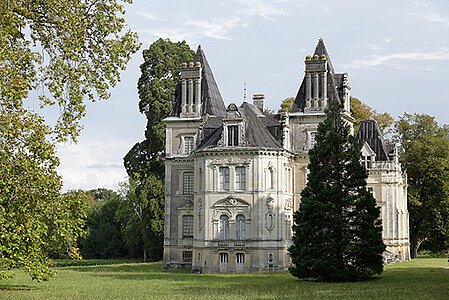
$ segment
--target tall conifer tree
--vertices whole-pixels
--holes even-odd
[[[382,253],[385,249],[382,239],[382,228],[379,216],[379,211],[374,198],[366,187],[367,172],[360,162],[360,153],[356,140],[350,133],[350,129],[341,116],[341,110],[337,103],[331,103],[330,108],[327,112],[327,117],[318,127],[315,147],[309,151],[310,162],[308,166],[310,172],[307,185],[301,194],[302,198],[300,208],[294,215],[294,229],[293,246],[289,249],[295,266],[289,270],[295,276],[301,278],[315,278],[325,281],[353,281],[364,280],[375,274],[380,274],[383,270]]]

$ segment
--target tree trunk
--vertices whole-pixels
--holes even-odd
[[[143,262],[146,263],[147,261],[147,250],[145,247],[143,250]]]
[[[425,240],[425,237],[424,239],[420,239],[416,237],[412,237],[410,241],[410,246],[411,258],[413,259],[417,258],[418,251],[420,246]]]

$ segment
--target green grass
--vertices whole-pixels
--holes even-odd
[[[384,272],[370,281],[350,283],[327,283],[303,281],[291,276],[288,272],[276,273],[233,274],[192,274],[184,270],[162,271],[161,263],[100,265],[92,266],[76,266],[57,268],[57,277],[47,282],[35,282],[22,272],[16,272],[16,279],[0,281],[0,299],[191,299],[302,299],[321,298],[360,299],[367,298],[390,299],[449,299],[449,265],[446,258],[421,258],[408,262],[386,266]]]

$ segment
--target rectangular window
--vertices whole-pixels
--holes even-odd
[[[184,140],[184,152],[185,154],[189,154],[193,152],[194,148],[194,138],[192,137],[185,137]]]
[[[193,238],[194,233],[193,230],[194,224],[193,215],[184,215],[183,214],[182,219],[183,238]]]
[[[228,262],[228,253],[220,253],[220,263],[223,264],[227,264]]]
[[[310,135],[310,149],[311,149],[315,146],[316,142],[316,137],[317,133],[315,132],[311,132]]]
[[[229,191],[229,167],[220,167],[219,170],[219,187],[221,191]]]
[[[228,132],[228,146],[238,146],[239,141],[238,136],[238,126],[234,125],[232,126],[227,126]]]
[[[242,191],[246,189],[246,167],[237,167],[235,168],[236,178],[236,190],[242,190]]]
[[[245,254],[243,253],[236,253],[236,263],[239,264],[244,264],[245,260]]]
[[[183,194],[186,195],[190,195],[194,193],[194,173],[192,172],[184,172],[183,175]]]
[[[182,254],[182,261],[185,262],[192,262],[192,251],[183,251]]]

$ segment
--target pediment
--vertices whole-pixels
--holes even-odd
[[[228,196],[227,198],[219,200],[211,207],[217,208],[220,207],[249,207],[250,205],[249,203],[239,198],[234,197],[232,196]]]
[[[188,200],[187,200],[179,206],[176,208],[179,210],[190,210],[194,208],[194,205],[192,201]]]

